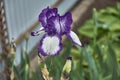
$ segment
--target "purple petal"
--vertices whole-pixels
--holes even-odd
[[[72,31],[71,30],[68,34],[67,32],[67,37],[76,45],[82,46],[82,45],[77,35],[75,35],[77,34]]]
[[[63,34],[64,32],[67,33],[70,31],[70,27],[72,23],[72,17],[71,13],[67,12],[69,13],[64,14],[66,15],[60,17],[60,23]]]
[[[40,53],[44,56],[55,56],[59,54],[62,49],[63,46],[62,45],[60,36],[56,35],[54,36],[44,35],[42,39],[40,40],[40,44],[38,48],[39,53]]]
[[[59,15],[52,17],[48,20],[49,27],[51,27],[51,26],[55,28],[56,29],[56,33],[60,34],[64,34],[69,32],[70,31],[70,27],[72,23],[72,17],[70,13],[69,12],[67,13],[63,16],[59,16]]]
[[[59,16],[54,16],[56,17],[51,17],[48,21],[49,26],[47,27],[51,28],[52,26],[56,31],[57,34],[61,34],[61,28],[59,20]],[[49,30],[50,30],[51,29],[49,29]]]
[[[52,17],[52,16],[56,16],[58,11],[57,8],[52,8],[54,9],[49,9],[46,13],[46,15],[48,19]]]
[[[47,8],[43,9],[39,16],[39,20],[42,24],[43,27],[46,27],[47,25],[47,19],[48,19],[53,16],[57,15],[57,8],[50,9],[48,6]]]

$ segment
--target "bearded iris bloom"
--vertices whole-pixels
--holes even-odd
[[[72,17],[71,13],[67,12],[65,15],[61,16],[58,13],[58,12],[57,8],[52,8],[46,7],[48,8],[43,9],[39,16],[39,21],[40,21],[42,26],[39,30],[32,32],[31,33],[32,36],[34,36],[38,35],[42,33],[45,33],[40,41],[40,43],[38,47],[38,50],[41,55],[46,56],[55,56],[59,54],[63,47],[62,42],[62,36],[65,35],[76,45],[80,46],[82,45],[78,37],[74,32],[70,30],[72,22]]]

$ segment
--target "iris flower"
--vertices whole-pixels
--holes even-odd
[[[78,37],[74,32],[70,30],[72,22],[72,16],[70,12],[67,12],[65,15],[61,16],[58,14],[58,12],[57,8],[52,8],[46,7],[48,8],[43,9],[39,16],[39,20],[41,23],[42,27],[40,27],[40,29],[36,31],[32,32],[31,33],[32,36],[36,36],[42,33],[44,33],[44,34],[41,40],[40,39],[40,43],[38,47],[38,51],[41,55],[46,56],[54,56],[58,55],[63,48],[62,41],[62,36],[65,35],[76,45],[82,46],[81,45],[81,43]]]

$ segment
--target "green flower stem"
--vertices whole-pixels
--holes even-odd
[[[11,59],[12,64],[11,68],[11,72],[10,79],[13,80],[14,80],[15,76],[14,75],[14,57],[16,53],[16,45],[14,41],[12,40],[10,47]]]
[[[94,48],[96,46],[96,42],[97,32],[98,25],[97,12],[95,8],[93,10],[93,19],[95,27],[93,30],[94,30],[94,41],[93,39]]]

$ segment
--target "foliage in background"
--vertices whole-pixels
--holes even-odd
[[[78,75],[74,74],[71,76],[71,80],[79,80],[75,78],[78,77],[79,77],[80,80],[119,80],[120,78],[120,4],[119,2],[116,8],[109,7],[105,9],[103,9],[97,12],[94,8],[93,13],[93,18],[89,20],[86,21],[83,26],[79,28],[79,30],[80,36],[85,37],[87,37],[89,40],[89,44],[84,46],[83,48],[79,48],[78,47],[79,51],[78,50],[74,48],[71,52],[74,57],[73,61],[75,58],[74,65],[75,66],[73,70],[74,73],[78,73]],[[72,75],[72,72],[71,73]]]
[[[93,13],[93,18],[89,20],[86,21],[82,27],[80,27],[78,31],[80,34],[79,36],[82,38],[87,37],[90,44],[84,45],[84,47],[73,48],[72,44],[69,41],[65,43],[65,45],[64,49],[61,54],[61,55],[54,57],[47,57],[47,59],[45,61],[47,68],[50,73],[49,75],[53,77],[53,80],[60,80],[61,73],[66,59],[68,56],[72,56],[73,58],[72,70],[69,76],[70,76],[70,80],[119,80],[120,78],[120,4],[119,2],[116,8],[109,7],[105,9],[103,9],[97,12],[94,8]],[[35,72],[31,71],[30,66],[29,56],[28,55],[26,50],[24,49],[25,50],[21,50],[22,57],[20,66],[17,69],[16,67],[12,65],[12,70],[15,77],[15,80],[45,80],[42,78],[41,65],[38,64],[38,67],[37,72]],[[24,54],[24,59],[23,57]]]

